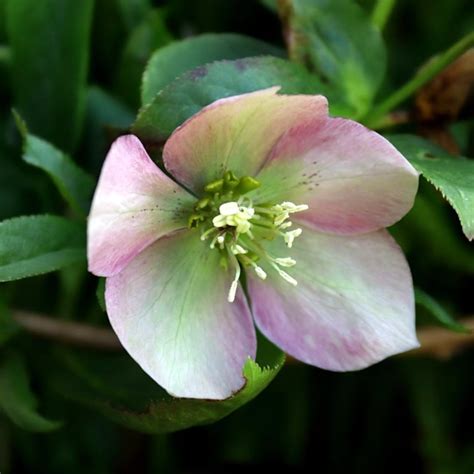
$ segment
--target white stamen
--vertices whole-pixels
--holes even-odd
[[[235,270],[235,274],[234,279],[231,284],[228,295],[228,302],[232,303],[235,299],[236,293],[238,286],[238,282],[240,277],[241,271],[240,265],[238,261],[234,255],[233,255],[228,246],[227,247],[227,248],[229,255],[231,261],[234,266]]]
[[[231,216],[237,214],[239,211],[239,205],[237,202],[231,201],[232,202],[227,202],[220,205],[219,210],[220,215],[223,216]]]
[[[249,233],[251,225],[249,220],[253,218],[255,214],[255,210],[251,207],[239,206],[238,202],[230,201],[220,205],[219,210],[220,214],[214,217],[212,221],[214,226],[218,228],[228,226],[236,227],[237,233],[242,234]]]
[[[308,209],[309,207],[308,205],[304,204],[299,205],[295,205],[294,203],[286,201],[286,202],[281,203],[281,207],[286,211],[290,213],[292,213],[304,211]]]
[[[302,230],[303,229],[299,228],[285,233],[284,236],[285,243],[287,244],[288,248],[292,248],[293,243],[296,237],[300,236],[302,232]]]
[[[279,228],[282,230],[286,229],[292,226],[292,222],[291,221],[287,221],[289,222],[286,222],[280,225]]]
[[[257,275],[260,279],[265,280],[267,277],[267,275],[265,271],[260,267],[255,264],[254,267],[254,269]]]
[[[227,225],[227,220],[226,216],[220,215],[218,215],[214,217],[212,221],[214,226],[217,227],[223,227]]]
[[[294,286],[297,286],[297,280],[292,277],[287,273],[279,268],[276,264],[272,264],[272,265],[277,271],[282,278],[286,281]]]
[[[234,280],[231,285],[228,295],[228,302],[230,303],[234,302],[238,285],[238,281]]]
[[[274,224],[277,226],[279,226],[283,224],[285,220],[287,220],[289,217],[289,213],[285,211],[283,211],[281,212],[275,216],[274,220]]]
[[[291,267],[295,265],[296,263],[296,262],[293,258],[287,257],[283,257],[285,258],[275,258],[274,260],[276,264],[285,267]]]
[[[238,244],[236,244],[231,247],[231,250],[234,255],[244,254],[248,253],[248,251]]]

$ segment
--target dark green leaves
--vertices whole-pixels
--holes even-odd
[[[39,216],[27,216],[10,219],[0,223],[0,281],[9,281],[54,271],[76,262],[82,262],[85,258],[85,230],[83,225],[55,216],[41,215]]]
[[[95,182],[93,178],[76,165],[70,157],[47,142],[33,135],[27,134],[24,137],[24,150],[23,159],[29,164],[44,170],[51,178],[61,194],[64,198],[71,206],[75,210],[83,215],[87,215],[90,205],[92,194],[95,186]]]
[[[205,106],[218,99],[274,86],[282,86],[281,93],[326,93],[326,87],[314,76],[305,71],[303,67],[285,60],[272,57],[260,57],[229,61],[218,61],[195,69],[185,74],[161,91],[150,104],[142,109],[133,127],[133,132],[141,138],[152,142],[166,139],[174,129]]]
[[[73,149],[80,133],[84,107],[84,99],[88,60],[89,34],[93,4],[93,0],[14,0],[7,2],[7,24],[12,56],[12,84],[15,94],[17,107],[28,123],[33,132],[51,141],[67,151]]]
[[[54,430],[60,427],[60,423],[46,419],[37,413],[37,401],[29,387],[28,374],[24,363],[21,357],[15,354],[8,354],[0,363],[0,409],[17,425],[25,430],[43,432]]]
[[[474,161],[460,157],[456,158],[429,142],[419,137],[408,135],[396,135],[387,137],[425,178],[442,193],[443,197],[451,204],[459,216],[463,230],[469,240],[474,239]]]
[[[290,58],[305,65],[338,90],[345,102],[353,108],[352,116],[360,118],[369,108],[385,74],[386,57],[384,45],[379,31],[371,22],[367,14],[352,0],[284,0],[281,4],[281,15],[286,27],[286,36]]]
[[[127,355],[106,355],[98,356],[75,353],[61,353],[59,357],[68,367],[72,374],[71,378],[61,375],[55,380],[56,388],[67,397],[80,401],[94,407],[112,420],[139,431],[150,433],[162,433],[175,431],[198,425],[213,423],[228,415],[254,398],[270,383],[280,370],[284,362],[284,355],[274,348],[271,355],[265,360],[269,367],[263,368],[249,359],[244,368],[244,374],[247,380],[246,386],[238,393],[229,399],[217,401],[172,398],[157,386],[150,378],[140,371],[132,360]]]
[[[255,39],[235,34],[206,34],[173,43],[156,51],[149,61],[143,77],[142,90],[142,104],[146,105],[154,98],[156,94],[181,74],[204,64],[219,60],[229,60],[261,55],[281,55],[281,51],[271,45]]]

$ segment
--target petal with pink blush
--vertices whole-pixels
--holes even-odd
[[[305,123],[288,131],[272,150],[261,172],[257,176],[263,185],[252,196],[254,200],[274,202],[291,201],[309,205],[309,210],[294,216],[294,220],[303,222],[320,231],[342,234],[366,233],[392,225],[404,216],[412,207],[418,186],[418,174],[408,161],[382,136],[351,120],[325,117]]]
[[[294,244],[290,255],[298,263],[287,271],[298,281],[297,287],[290,285],[269,268],[264,268],[269,273],[265,282],[249,271],[247,277],[252,310],[257,326],[275,344],[294,357],[309,364],[335,371],[345,371],[362,369],[389,356],[418,347],[415,328],[413,285],[408,265],[400,249],[388,233],[383,231],[349,237],[319,233],[306,228]],[[288,254],[288,249],[275,240],[268,247],[276,257]]]
[[[96,275],[110,276],[119,272],[141,251],[160,237],[187,225],[187,218],[195,200],[190,194],[170,179],[153,163],[140,141],[133,135],[119,137],[112,146],[106,158],[94,197],[88,221],[88,254],[89,270]]]
[[[227,98],[216,101],[189,119],[173,133],[165,145],[163,156],[166,168],[177,180],[195,192],[200,192],[206,184],[221,177],[225,171],[231,170],[238,176],[255,175],[263,164],[273,146],[283,133],[290,128],[295,127],[317,117],[327,115],[327,101],[323,96],[311,95],[277,95],[278,87],[273,87],[255,92]]]
[[[209,244],[201,241],[196,231],[185,230],[159,240],[138,255],[120,274],[107,279],[105,297],[109,319],[122,344],[148,375],[175,397],[226,399],[245,385],[242,370],[248,357],[256,358],[256,338],[250,311],[242,290],[238,289],[234,303],[228,303],[227,298],[233,275],[220,265],[220,252],[209,250]]]

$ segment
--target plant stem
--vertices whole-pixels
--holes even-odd
[[[42,337],[71,345],[95,348],[109,350],[120,350],[122,347],[116,335],[111,330],[77,322],[68,321],[39,314],[23,311],[14,311],[13,316],[14,320],[24,329],[33,334]]]
[[[86,347],[102,350],[124,350],[114,332],[106,328],[102,328],[82,323],[68,321],[30,312],[18,311],[13,311],[13,318],[22,328],[35,335],[70,345]],[[468,335],[450,331],[441,327],[424,327],[417,332],[421,347],[405,354],[409,356],[429,355],[439,358],[447,358],[464,348],[474,344],[474,315],[458,321],[464,326],[471,331]],[[289,359],[290,363],[296,363],[295,359]]]
[[[460,56],[468,49],[474,46],[474,32],[471,32],[456,43],[452,47],[435,57],[423,67],[419,71],[413,78],[384,101],[373,109],[362,121],[370,128],[377,128],[379,122],[382,117],[408,98],[427,82],[429,81]]]
[[[376,26],[382,31],[384,28],[393,9],[395,5],[395,0],[377,0],[374,8],[372,14],[372,23]]]

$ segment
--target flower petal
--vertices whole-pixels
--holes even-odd
[[[228,398],[246,383],[241,372],[248,357],[255,358],[256,350],[255,332],[250,311],[242,290],[238,289],[234,303],[228,303],[227,297],[233,276],[220,266],[220,252],[209,250],[209,244],[201,241],[195,230],[179,232],[159,240],[141,253],[119,274],[107,279],[105,298],[110,322],[124,347],[146,372],[172,395],[180,397],[219,399]]]
[[[110,276],[119,272],[142,250],[157,239],[177,229],[186,227],[188,211],[192,209],[193,197],[164,174],[153,162],[138,139],[132,135],[119,137],[112,146],[106,158],[92,204],[88,222],[88,254],[89,270],[96,275]]]
[[[414,299],[411,275],[403,254],[389,234],[385,231],[348,237],[318,233],[309,229],[304,229],[302,234],[294,243],[291,255],[298,263],[287,271],[299,282],[296,287],[290,285],[269,269],[267,281],[262,281],[252,273],[248,271],[248,286],[253,313],[258,327],[270,340],[294,357],[312,365],[335,371],[344,371],[364,368],[389,356],[418,346],[415,330]],[[274,242],[271,249],[276,257],[285,255],[283,245]]]
[[[207,183],[220,178],[226,170],[233,170],[238,176],[255,175],[260,168],[274,144],[285,131],[320,115],[327,115],[327,101],[323,96],[311,95],[277,95],[278,87],[274,87],[255,92],[231,97],[216,101],[189,119],[173,133],[165,145],[163,155],[164,162],[167,169],[177,180],[195,192],[200,192]]]
[[[309,210],[294,216],[296,221],[304,222],[319,230],[332,233],[347,234],[371,232],[394,224],[409,211],[413,204],[418,185],[418,174],[408,161],[383,137],[352,120],[323,117],[289,130],[273,149],[261,173],[257,177],[263,185],[254,193],[254,199],[271,202],[292,201],[298,204],[309,204]]]

